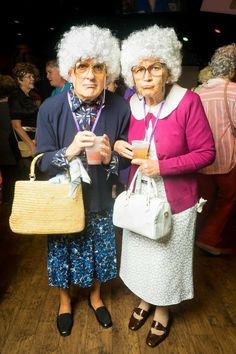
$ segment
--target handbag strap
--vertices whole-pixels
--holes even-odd
[[[23,130],[27,132],[32,132],[36,133],[36,127],[26,126],[22,126]]]
[[[36,133],[36,128],[34,127],[22,126],[23,130],[27,132],[32,132]],[[13,131],[16,141],[18,142],[20,141],[17,136],[17,133],[13,127]]]
[[[224,91],[224,100],[227,114],[230,124],[233,135],[234,135],[235,126],[234,126],[231,116],[230,112],[229,107],[227,96],[227,89],[229,82],[228,80],[225,84]]]
[[[19,140],[16,133],[15,129],[13,129],[13,131],[15,138],[18,144]]]
[[[137,179],[138,175],[140,171],[140,168],[138,168],[135,173],[128,188],[127,192],[128,196],[131,195],[131,194],[134,190],[135,183]]]
[[[44,153],[41,153],[39,154],[33,158],[33,159],[30,166],[30,173],[29,177],[30,181],[34,181],[36,179],[35,170],[35,166],[38,159],[43,156]]]
[[[142,178],[142,174],[140,170],[140,168],[138,168],[135,173],[128,189],[127,192],[128,197],[130,196],[132,192],[136,193],[140,193],[141,191]],[[157,188],[156,184],[153,179],[154,178],[148,177],[147,181],[148,185],[148,191],[147,196],[148,200],[152,198],[153,196],[157,196],[158,192],[157,193]],[[153,193],[153,189],[154,191],[156,193]]]

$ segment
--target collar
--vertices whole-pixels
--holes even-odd
[[[221,84],[225,84],[228,80],[225,79],[220,77],[214,77],[216,78],[212,78],[207,81],[207,82],[202,85],[202,87],[207,88],[211,88],[217,86]]]
[[[165,100],[159,119],[162,119],[166,117],[176,109],[185,94],[187,90],[186,88],[182,88],[182,87],[176,84],[174,84],[171,89]],[[131,111],[135,118],[139,120],[144,119],[143,99],[140,99],[136,93],[131,97],[130,102]],[[152,107],[150,111],[156,116],[158,112],[160,104],[156,104],[158,105]]]
[[[75,93],[73,87],[70,87],[69,90],[69,94],[71,101],[72,110],[73,112],[77,110],[78,109],[85,108],[94,107],[94,106],[98,108],[101,106],[103,99],[103,90],[102,92],[95,100],[88,102],[82,101]]]

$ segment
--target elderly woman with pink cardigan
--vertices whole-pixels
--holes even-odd
[[[176,84],[181,72],[181,44],[172,28],[161,28],[156,25],[132,34],[122,44],[121,58],[122,72],[127,86],[135,87],[136,93],[130,98],[131,116],[128,135],[128,142],[122,141],[115,142],[115,150],[122,156],[131,160],[129,184],[138,166],[142,177],[142,182],[145,186],[147,179],[152,178],[156,184],[159,198],[169,202],[172,212],[173,226],[170,235],[158,241],[152,240],[126,230],[123,231],[123,237],[120,272],[120,276],[128,288],[140,299],[138,305],[133,310],[128,325],[130,330],[136,331],[143,325],[150,314],[154,312],[153,321],[146,338],[147,346],[154,347],[158,345],[170,334],[171,318],[168,307],[193,298],[193,279],[192,270],[193,250],[198,200],[196,173],[199,169],[212,163],[215,157],[215,149],[213,137],[202,105],[199,96],[195,93]],[[133,158],[132,140],[147,140],[149,144],[149,152],[146,159]]]

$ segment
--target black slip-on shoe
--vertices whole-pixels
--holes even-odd
[[[90,300],[90,295],[88,298],[88,302],[90,307],[93,311],[95,315],[97,320],[104,328],[108,328],[112,326],[112,322],[110,313],[109,312],[105,306],[98,307],[96,310],[93,307]]]
[[[59,332],[61,336],[68,336],[71,334],[71,330],[73,325],[73,317],[71,313],[62,313],[64,314],[57,315],[57,327]]]

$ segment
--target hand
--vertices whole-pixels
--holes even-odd
[[[33,140],[32,143],[30,146],[31,156],[34,157],[36,152],[36,146]]]
[[[133,157],[133,151],[132,153],[133,146],[127,142],[123,140],[117,140],[115,143],[114,147],[114,151],[116,151],[120,156],[130,159],[134,158]]]
[[[102,163],[106,165],[110,163],[111,159],[111,157],[112,153],[109,139],[107,135],[105,134],[104,134],[101,141],[100,147],[100,151],[102,162]]]
[[[134,159],[130,162],[133,164],[141,166],[140,167],[140,171],[143,175],[151,177],[159,176],[160,174],[159,164],[158,160],[144,159],[140,159],[136,158],[138,159]]]
[[[80,154],[82,150],[83,150],[87,147],[93,146],[93,145],[95,141],[95,134],[89,131],[81,131],[76,134],[73,141],[68,147],[66,151],[66,156],[69,160],[75,156]]]

